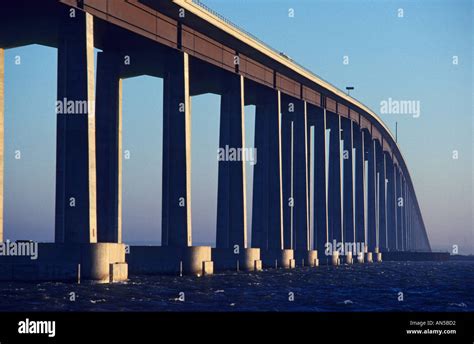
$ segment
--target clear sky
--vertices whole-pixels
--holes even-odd
[[[419,101],[421,111],[418,118],[405,114],[381,114],[382,119],[392,131],[398,121],[398,140],[411,173],[432,246],[436,249],[451,250],[452,245],[458,245],[461,253],[474,253],[473,218],[473,30],[473,2],[446,0],[375,1],[263,0],[205,0],[207,5],[341,89],[349,85],[356,88],[351,94],[378,113],[384,99]],[[54,237],[55,139],[56,49],[37,46],[30,46],[7,50],[5,58],[5,238],[52,241]],[[130,160],[124,160],[123,213],[124,241],[160,243],[161,226],[162,86],[162,80],[150,77],[140,77],[124,81],[123,108],[123,132],[124,150],[130,150]],[[217,181],[217,159],[219,116],[219,96],[204,95],[192,98],[192,172],[192,188],[193,234],[195,243],[215,243]],[[246,134],[248,146],[253,145],[254,107],[246,107]],[[251,196],[252,171],[248,166],[249,182],[249,201]],[[458,159],[453,159],[453,150],[458,151]]]

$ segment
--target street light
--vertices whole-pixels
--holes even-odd
[[[350,91],[355,89],[353,88],[355,87],[349,86],[346,87],[347,93],[349,95],[350,95]]]

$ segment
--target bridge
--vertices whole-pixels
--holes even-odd
[[[407,164],[391,132],[371,109],[206,7],[197,0],[45,0],[40,2],[5,0],[0,3],[0,188],[3,193],[4,50],[32,44],[57,48],[57,102],[87,102],[85,113],[57,113],[55,243],[39,244],[38,260],[33,263],[24,257],[0,257],[0,268],[6,278],[74,278],[79,274],[86,279],[115,281],[126,279],[129,273],[172,273],[211,274],[214,270],[237,269],[254,271],[266,267],[318,266],[319,262],[332,264],[379,261],[393,253],[432,251]],[[162,246],[127,246],[122,241],[122,81],[142,74],[164,79],[163,104]],[[244,106],[255,105],[255,148],[258,152],[258,162],[254,167],[251,234],[251,247],[247,235],[246,161],[219,161],[216,247],[193,246],[191,212],[191,114],[190,97],[207,93],[221,96],[219,147],[245,148]],[[345,250],[328,252],[328,243],[352,247]],[[3,241],[3,216],[0,220],[0,241]],[[94,49],[99,49],[95,76]],[[3,215],[3,195],[0,206]]]

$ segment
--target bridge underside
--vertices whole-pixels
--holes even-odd
[[[126,258],[132,273],[184,273],[207,274],[216,269],[240,268],[250,270],[276,266],[317,265],[319,261],[339,263],[341,257],[351,264],[353,255],[358,255],[358,261],[380,259],[382,252],[431,251],[409,175],[400,155],[378,124],[371,123],[361,112],[320,87],[310,92],[308,86],[299,83],[298,89],[290,91],[283,81],[285,69],[277,70],[274,62],[268,63],[271,81],[259,72],[252,73],[248,49],[241,52],[230,49],[232,66],[210,62],[210,58],[186,48],[186,25],[202,25],[195,19],[177,25],[176,43],[161,42],[157,35],[150,37],[136,29],[127,28],[118,12],[113,17],[113,7],[99,11],[96,1],[84,1],[84,12],[77,1],[67,1],[72,7],[54,0],[33,3],[15,0],[0,4],[0,116],[1,150],[3,154],[4,49],[32,44],[40,44],[58,48],[58,100],[86,101],[96,105],[85,114],[57,114],[55,244],[75,247],[109,245],[85,256],[78,253],[75,262],[101,261],[117,270],[116,276],[124,276],[125,253],[122,243],[122,112],[122,80],[143,74],[164,79],[163,138],[162,247],[132,247]],[[252,236],[251,246],[247,237],[247,206],[245,161],[219,161],[217,234],[215,248],[193,246],[191,219],[191,117],[190,96],[213,92],[221,97],[219,147],[245,148],[244,107],[251,104],[256,106],[255,139],[258,161],[254,168]],[[162,13],[147,9],[163,20],[174,8],[168,4]],[[94,49],[98,49],[97,70],[94,76]],[[196,29],[193,33],[195,42],[204,35]],[[136,1],[128,1],[142,10],[144,5]],[[126,1],[116,1],[126,7]],[[3,172],[0,186],[3,190]]]

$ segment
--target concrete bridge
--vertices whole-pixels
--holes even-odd
[[[57,100],[93,103],[84,114],[57,113],[55,243],[40,244],[37,261],[33,262],[24,257],[0,257],[0,274],[8,279],[51,279],[76,278],[78,272],[86,279],[115,281],[127,278],[128,273],[182,273],[205,274],[227,269],[258,270],[264,267],[316,266],[320,263],[381,261],[382,254],[431,250],[412,181],[403,155],[388,128],[372,110],[234,25],[197,2],[189,0],[45,0],[40,1],[4,0],[0,3],[0,172],[0,190],[3,195],[3,156],[4,50],[30,44],[39,44],[57,48],[58,56]],[[130,253],[122,242],[122,79],[148,75],[164,79],[162,205],[162,246],[130,247]],[[244,148],[244,105],[256,105],[255,144],[259,159],[254,167],[252,237],[251,248],[247,236],[247,207],[245,161],[220,161],[218,176],[218,209],[216,247],[193,246],[191,219],[191,116],[190,97],[206,93],[219,94],[221,98],[219,147]],[[326,252],[327,243],[362,245],[364,251]],[[94,48],[99,49],[96,76],[94,72]],[[0,242],[3,238],[3,217],[0,221]]]

